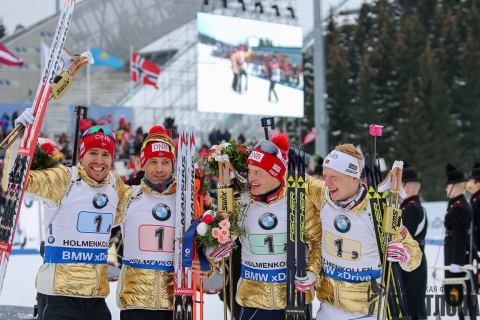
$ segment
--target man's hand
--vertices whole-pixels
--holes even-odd
[[[456,264],[451,264],[450,267],[449,271],[452,273],[460,273],[465,271],[460,270],[461,266]]]
[[[315,285],[316,281],[316,276],[313,272],[309,271],[307,271],[307,275],[305,277],[301,277],[295,276],[295,287],[296,291],[298,291],[302,293],[306,293],[311,290],[311,288]]]
[[[201,270],[201,265],[199,260],[192,260],[192,266],[191,268],[193,272],[195,272],[198,276],[198,277],[203,279],[207,277],[210,271],[205,271]]]
[[[395,241],[393,241],[388,243],[387,248],[387,260],[390,261],[395,262],[406,263],[410,261],[410,254],[406,248],[400,243]]]
[[[19,123],[20,123],[25,127],[28,125],[33,123],[34,121],[34,119],[33,108],[28,108],[20,114],[15,120],[15,126]]]

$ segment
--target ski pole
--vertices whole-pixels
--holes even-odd
[[[274,117],[265,117],[261,118],[261,124],[264,129],[265,135],[265,139],[268,140],[269,140],[268,129],[268,127],[271,127],[272,130],[275,129]]]
[[[25,127],[21,124],[17,124],[17,126],[13,129],[11,131],[0,143],[0,156],[4,154],[9,147],[22,135],[25,129]]]
[[[72,166],[76,165],[78,144],[79,135],[80,115],[85,120],[87,116],[88,107],[82,106],[76,106],[74,110],[75,110],[76,125],[75,129],[75,133],[74,146],[73,153]]]

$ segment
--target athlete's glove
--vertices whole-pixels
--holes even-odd
[[[387,248],[387,260],[390,261],[395,262],[406,263],[410,261],[410,254],[406,248],[400,243],[398,242],[393,241],[388,243]]]
[[[302,293],[306,293],[315,285],[316,281],[316,276],[313,272],[309,271],[307,271],[307,275],[305,277],[301,277],[295,276],[295,287],[296,291],[298,291]]]
[[[33,123],[34,121],[34,119],[33,108],[27,108],[16,120],[15,118],[14,124],[15,122],[15,126],[19,123],[20,123],[25,127],[28,125]]]
[[[459,273],[464,272],[459,268],[462,266],[455,264],[451,264],[450,267],[449,271],[452,273]]]
[[[233,249],[234,244],[235,246],[235,241],[229,240],[221,246],[216,249],[214,249],[207,247],[205,250],[205,254],[208,259],[219,260],[223,258],[227,258],[230,254],[230,253]]]

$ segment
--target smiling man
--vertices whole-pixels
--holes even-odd
[[[369,306],[375,301],[375,313],[378,306],[375,299],[371,301],[371,280],[380,281],[381,272],[379,255],[376,242],[373,222],[371,218],[366,186],[359,180],[363,166],[363,157],[352,144],[345,144],[336,147],[331,153],[326,156],[323,165],[324,182],[307,176],[307,211],[314,210],[320,212],[319,223],[321,227],[321,267],[318,271],[317,288],[317,297],[321,303],[316,319],[328,320],[332,319],[339,320],[355,319],[375,316]],[[401,234],[396,236],[394,241],[390,242],[387,247],[387,256],[389,261],[398,262],[403,270],[410,271],[418,267],[421,260],[421,252],[416,241],[412,239],[407,229],[403,227]]]
[[[117,304],[120,310],[120,320],[131,320],[140,319],[144,320],[173,319],[174,281],[174,256],[175,224],[177,215],[176,204],[177,181],[173,173],[175,166],[175,144],[163,126],[154,126],[149,132],[142,145],[140,156],[142,169],[145,173],[140,185],[129,189],[122,198],[132,199],[122,211],[123,213],[116,222],[121,225],[124,244],[124,252],[122,268],[117,289]],[[194,261],[195,267],[194,271],[202,278],[209,276],[209,272],[197,270],[198,265]]]
[[[289,144],[286,136],[280,135],[270,141],[262,140],[255,146],[247,161],[249,171],[248,176],[250,190],[242,194],[242,202],[248,204],[246,215],[242,223],[248,234],[239,238],[241,242],[241,274],[237,289],[236,301],[241,306],[240,320],[284,320],[286,303],[286,266],[287,256],[286,252],[287,234],[287,187],[285,181],[287,166],[287,157],[286,153],[289,148]],[[310,257],[315,257],[318,262],[319,250],[319,245],[314,245],[315,241],[319,241],[320,229],[316,218],[311,211],[306,213],[305,221],[306,225],[307,243],[310,249]],[[312,271],[318,269],[307,264],[308,276],[297,285],[297,290],[307,293],[307,319],[311,319],[311,302],[313,298],[311,288],[315,280],[315,275]]]
[[[107,270],[107,261],[110,232],[117,212],[117,206],[126,187],[117,173],[111,170],[115,149],[115,136],[110,129],[102,126],[94,126],[85,131],[82,138],[79,155],[80,163],[72,168],[60,165],[47,169],[30,171],[26,188],[26,197],[44,202],[45,206],[44,228],[46,241],[44,249],[44,262],[40,268],[36,280],[39,319],[110,320],[111,315],[104,298],[109,294]],[[5,165],[3,187],[7,184],[8,174],[18,151],[20,140],[17,140],[8,151],[6,158],[9,165]],[[16,121],[25,125],[33,122],[32,110],[27,109]]]

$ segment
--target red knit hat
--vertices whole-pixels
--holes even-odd
[[[290,146],[288,141],[288,137],[284,135],[278,135],[270,141],[265,140],[261,140],[253,150],[246,162],[247,163],[262,168],[279,181],[283,181],[285,172],[286,172],[288,163],[287,152]]]
[[[86,130],[83,134],[78,158],[81,159],[87,151],[93,148],[99,148],[107,150],[111,155],[114,159],[115,147],[115,137],[112,131],[106,127],[100,126],[93,126]]]
[[[149,158],[156,157],[164,158],[168,158],[172,160],[172,167],[176,166],[175,165],[175,150],[174,143],[171,137],[171,133],[166,130],[163,126],[153,126],[150,130],[146,139],[144,140],[141,151],[141,165],[143,166]]]

